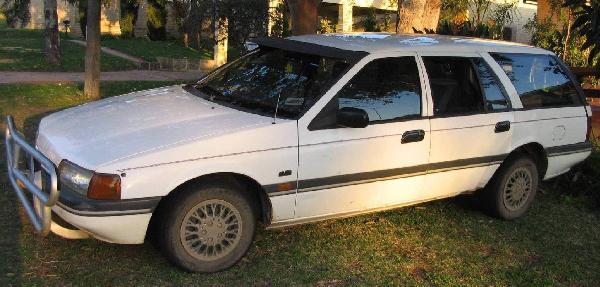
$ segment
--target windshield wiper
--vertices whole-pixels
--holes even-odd
[[[208,95],[208,100],[213,101],[211,102],[218,101],[230,102],[230,99],[222,94],[221,92],[214,88],[210,86],[205,84],[206,85],[195,85],[194,88]]]

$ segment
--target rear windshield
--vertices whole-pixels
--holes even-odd
[[[194,86],[199,91],[208,99],[234,108],[271,117],[291,119],[297,119],[321,97],[349,67],[349,62],[345,59],[339,59],[282,50],[274,48],[261,47],[257,50],[226,66],[217,71]]]

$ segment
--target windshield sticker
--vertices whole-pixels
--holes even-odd
[[[289,106],[299,106],[303,105],[304,101],[304,98],[290,97],[285,100],[284,105]]]

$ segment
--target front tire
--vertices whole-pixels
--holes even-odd
[[[489,212],[493,215],[500,218],[510,220],[518,218],[524,215],[530,207],[535,197],[538,188],[539,176],[537,166],[533,160],[525,156],[510,158],[502,165],[484,191],[484,202]]]
[[[250,202],[243,194],[234,188],[225,186],[210,185],[184,191],[176,195],[170,203],[162,223],[160,232],[162,249],[169,260],[178,266],[190,272],[214,272],[223,270],[233,265],[242,258],[249,248],[252,242],[256,226],[256,217]]]

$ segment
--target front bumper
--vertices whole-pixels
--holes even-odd
[[[61,189],[58,202],[52,208],[53,212],[67,222],[92,236],[97,239],[113,243],[126,244],[136,244],[143,243],[152,213],[160,201],[161,197],[152,197],[132,199],[114,200],[98,200],[90,199],[68,189]]]
[[[140,244],[144,242],[146,232],[152,213],[144,213],[125,215],[99,216],[85,216],[76,214],[69,211],[57,204],[51,208],[53,212],[65,221],[97,239],[108,242],[122,244]]]
[[[94,200],[65,188],[59,189],[58,177],[56,167],[44,154],[28,143],[22,135],[15,129],[12,117],[8,116],[5,141],[7,157],[8,178],[27,215],[30,219],[36,231],[45,237],[50,231],[67,238],[84,238],[90,235],[98,239],[110,242],[126,244],[142,243],[152,214],[161,197],[115,200]],[[52,220],[52,211],[68,223],[80,229],[76,230],[64,228]],[[28,196],[28,191],[33,200],[33,204]]]

